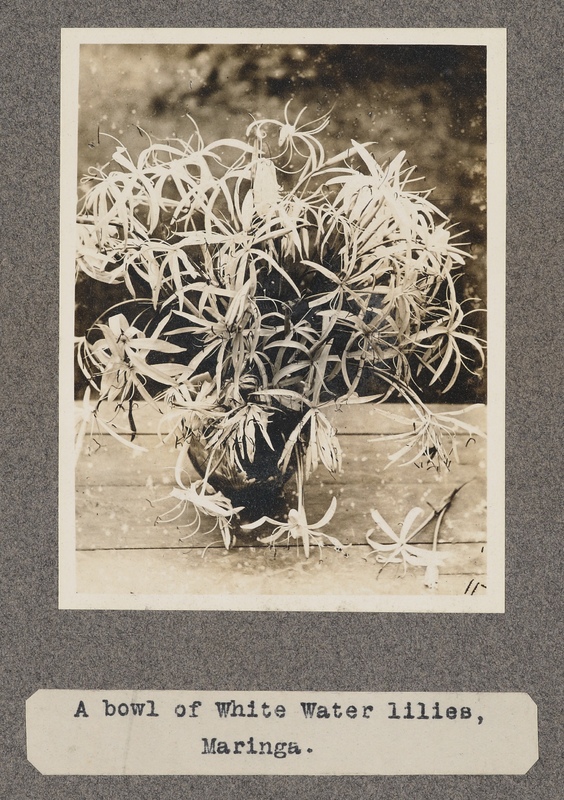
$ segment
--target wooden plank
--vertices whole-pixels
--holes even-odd
[[[450,471],[443,469],[438,474],[435,469],[419,468],[415,465],[401,465],[390,462],[390,457],[399,447],[397,442],[387,440],[373,441],[367,435],[349,435],[341,436],[341,444],[343,452],[343,472],[333,477],[320,466],[319,472],[328,484],[349,485],[364,482],[368,475],[378,474],[382,486],[404,482],[439,483],[447,474],[454,483],[463,483],[484,472],[486,464],[486,445],[483,440],[473,441],[467,445],[466,437],[456,437],[457,450],[459,462],[453,460]],[[148,452],[140,453],[125,447],[108,434],[98,437],[101,446],[90,455],[84,453],[79,460],[76,473],[76,485],[81,486],[117,485],[160,486],[173,485],[177,452],[172,443],[161,445],[155,435],[141,435],[135,440],[139,445],[147,448]]]
[[[458,438],[460,459],[448,473],[387,464],[398,443],[387,440],[369,441],[376,429],[365,406],[359,415],[356,408],[342,411],[350,416],[341,439],[344,455],[344,472],[334,478],[321,468],[309,481],[306,490],[306,506],[310,523],[322,517],[333,495],[338,499],[337,512],[326,530],[351,546],[340,554],[329,547],[323,549],[321,562],[314,547],[309,561],[293,546],[272,548],[239,538],[234,548],[226,552],[217,533],[201,533],[183,542],[180,538],[191,530],[180,526],[186,517],[156,526],[154,519],[172,506],[164,499],[174,484],[176,452],[172,443],[159,447],[156,434],[140,435],[136,441],[149,447],[150,454],[135,454],[105,434],[98,439],[104,446],[92,456],[82,455],[77,469],[77,535],[79,591],[148,593],[321,594],[425,594],[422,569],[410,570],[404,579],[395,564],[386,566],[382,572],[363,537],[371,527],[375,541],[389,542],[370,517],[370,509],[376,507],[397,533],[406,513],[416,505],[426,509],[437,506],[451,490],[466,482],[442,522],[439,549],[450,556],[442,571],[439,593],[463,594],[473,579],[472,592],[483,593],[486,536],[485,479],[486,447],[482,439],[465,446],[467,437]],[[413,543],[431,543],[432,524],[415,538]],[[352,433],[365,420],[363,435]],[[268,525],[259,535],[272,532]]]
[[[372,441],[366,435],[348,435],[340,438],[343,454],[343,472],[334,477],[320,468],[319,472],[326,475],[325,481],[329,484],[333,482],[342,485],[352,485],[365,482],[368,475],[377,476],[381,486],[406,482],[425,484],[436,484],[446,480],[461,484],[480,474],[484,473],[486,465],[486,443],[481,441],[471,443],[467,448],[465,444],[466,440],[457,437],[458,462],[453,459],[449,470],[443,467],[439,471],[411,464],[402,464],[391,462],[390,458],[398,449],[398,443],[387,440]]]
[[[384,569],[371,558],[366,559],[368,548],[356,547],[348,557],[327,549],[322,552],[322,560],[312,556],[308,561],[294,557],[296,553],[277,548],[275,557],[270,549],[263,548],[226,550],[208,550],[203,558],[198,550],[117,550],[83,552],[77,553],[77,588],[79,592],[146,594],[309,595],[423,595],[434,594],[463,595],[471,586],[475,594],[484,592],[484,557],[479,545],[449,545],[449,564],[443,566],[436,593],[425,587],[423,581],[424,569],[411,567],[405,576],[400,565],[387,565]]]
[[[139,452],[126,447],[109,435],[102,435],[96,438],[100,445],[99,449],[93,449],[91,454],[83,453],[79,459],[76,471],[76,485],[96,487],[101,486],[125,485],[150,486],[156,485],[171,486],[175,484],[174,474],[177,452],[173,443],[161,445],[156,435],[144,435],[137,437],[136,442],[139,446],[147,448],[147,452]]]
[[[413,414],[406,403],[386,403],[379,406],[372,404],[359,404],[335,406],[328,406],[326,410],[327,415],[340,433],[362,434],[397,433],[405,431],[409,426],[400,424],[389,416],[394,415],[411,418]],[[163,403],[157,403],[159,411],[143,401],[136,404],[133,412],[138,434],[153,434],[157,432],[157,427],[161,424],[163,436],[169,432],[171,426],[167,422],[165,412],[168,410]],[[446,404],[430,404],[428,408],[437,413],[465,411],[455,418],[475,426],[485,432],[486,424],[486,408],[483,404],[478,407],[444,403]],[[126,412],[121,412],[116,416],[113,408],[109,408],[107,404],[101,404],[101,413],[126,430],[130,430]],[[82,401],[76,401],[77,410],[82,408]]]
[[[367,404],[344,406],[337,408],[329,409],[327,415],[340,434],[395,434],[404,432],[410,429],[410,425],[398,422],[392,418],[393,415],[410,420],[416,419],[414,412],[405,403],[386,403],[381,405]],[[485,434],[486,430],[486,405],[470,406],[447,404],[430,404],[428,408],[435,413],[447,413],[456,412],[455,419],[478,428]]]
[[[377,541],[389,542],[388,538],[382,534],[370,514],[371,509],[376,509],[397,533],[408,512],[415,507],[421,507],[423,511],[418,520],[423,521],[433,509],[437,509],[451,492],[461,485],[449,479],[433,485],[415,483],[401,483],[379,486],[377,475],[372,480],[368,479],[361,483],[339,487],[334,493],[338,501],[337,510],[328,530],[346,541],[363,541],[367,531],[373,528],[374,534],[370,537]],[[447,542],[486,542],[486,488],[483,479],[476,479],[462,488],[454,499],[450,508],[443,518],[439,532],[439,540]],[[309,521],[316,522],[323,514],[330,503],[326,492],[321,493],[313,482],[306,490],[306,507]],[[434,525],[430,524],[413,539],[414,543],[432,541]]]
[[[77,545],[80,549],[148,547],[204,547],[219,537],[216,533],[205,533],[209,526],[183,543],[179,540],[193,531],[186,525],[195,517],[189,508],[176,520],[171,520],[171,513],[176,501],[166,497],[167,489],[159,485],[148,486],[120,486],[78,487],[76,499],[76,521]],[[334,493],[338,499],[337,511],[326,531],[346,542],[364,543],[366,532],[371,528],[375,530],[373,540],[386,542],[369,513],[375,507],[396,532],[409,510],[415,506],[423,507],[425,515],[438,506],[456,485],[451,481],[428,485],[405,483],[380,487],[378,476],[368,476],[364,483],[337,487],[321,486],[322,481],[313,479],[306,489],[306,507],[309,521],[314,524],[325,512]],[[440,531],[440,541],[472,542],[485,540],[486,523],[485,488],[482,480],[476,480],[461,489],[443,520]],[[432,541],[433,525],[429,526],[412,540],[416,543]],[[264,536],[271,532],[271,527],[265,526],[256,534]],[[157,525],[159,515],[165,519]]]

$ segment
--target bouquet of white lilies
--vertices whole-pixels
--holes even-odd
[[[397,457],[406,461],[448,462],[447,439],[464,424],[445,412],[436,417],[421,399],[420,381],[451,389],[463,368],[484,357],[480,344],[467,326],[454,281],[467,255],[453,240],[447,218],[428,200],[428,193],[413,189],[413,171],[402,152],[384,166],[376,162],[369,143],[352,142],[346,151],[328,157],[320,137],[330,118],[303,123],[304,109],[292,123],[286,106],[285,120],[259,119],[248,125],[245,141],[233,138],[204,143],[196,125],[188,141],[150,142],[135,160],[118,141],[111,163],[86,175],[78,213],[77,270],[95,281],[124,284],[129,298],[109,308],[78,342],[78,361],[90,384],[81,418],[80,443],[87,421],[135,448],[137,400],[145,400],[160,417],[162,436],[174,440],[178,448],[173,496],[177,504],[164,518],[169,521],[187,515],[194,530],[210,519],[229,548],[234,532],[272,524],[276,530],[262,541],[273,542],[284,534],[301,541],[307,556],[310,543],[340,545],[339,540],[320,531],[335,512],[335,500],[319,522],[309,526],[304,509],[304,483],[319,464],[334,474],[341,469],[341,448],[327,408],[352,403],[383,404],[392,398],[407,403],[415,412]],[[296,478],[297,503],[283,522],[265,514],[292,475]],[[115,422],[117,410],[126,411],[127,429]],[[187,470],[189,460],[198,474]]]

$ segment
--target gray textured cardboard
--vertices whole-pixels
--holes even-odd
[[[40,4],[18,1],[4,5],[2,20],[2,253],[2,510],[3,700],[1,720],[0,794],[7,798],[164,798],[363,798],[444,797],[551,800],[559,794],[559,705],[555,686],[562,649],[559,580],[561,502],[559,497],[562,432],[560,254],[561,222],[561,5],[555,0],[536,5],[496,1],[475,9],[451,0],[429,5],[419,0],[406,4],[351,2],[217,3],[141,2],[119,6],[108,2]],[[505,615],[359,615],[223,612],[141,612],[59,611],[57,607],[57,438],[59,51],[60,27],[126,27],[147,26],[507,27],[508,31],[507,457],[507,609]],[[539,704],[540,760],[525,777],[128,777],[41,777],[25,759],[25,700],[39,688],[84,688],[220,689],[405,690],[525,691]]]

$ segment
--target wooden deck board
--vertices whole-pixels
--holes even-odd
[[[167,499],[164,490],[144,487],[116,486],[109,492],[80,487],[77,493],[77,548],[90,550],[108,546],[109,541],[115,549],[138,547],[169,547],[193,531],[188,525],[192,518],[188,510],[175,522],[157,521],[158,516],[172,508],[175,501]],[[371,528],[376,529],[372,539],[385,541],[370,515],[370,508],[376,508],[395,530],[412,506],[417,503],[428,513],[430,509],[427,502],[436,507],[455,485],[450,483],[433,487],[424,487],[418,484],[404,484],[396,486],[394,491],[373,491],[370,485],[343,487],[343,491],[337,494],[338,502],[337,510],[331,524],[331,531],[342,538],[343,543],[363,543],[366,532]],[[485,505],[480,495],[481,483],[476,483],[475,491],[471,485],[460,491],[441,527],[440,538],[442,542],[454,541],[463,542],[485,541]],[[306,492],[306,506],[310,520],[314,522],[322,516],[330,501],[331,494],[318,492],[315,482]],[[190,546],[206,546],[211,539],[205,528],[189,540]],[[432,542],[432,524],[414,538],[414,542]],[[258,533],[263,536],[269,532],[269,527],[265,526]]]
[[[277,548],[274,554],[270,548],[235,548],[229,551],[219,548],[209,548],[202,558],[202,549],[195,548],[139,550],[102,550],[78,553],[78,592],[120,593],[126,590],[135,594],[198,594],[295,595],[448,594],[463,594],[473,579],[484,583],[484,561],[481,544],[449,545],[448,561],[442,569],[438,590],[429,590],[424,585],[424,569],[410,568],[404,577],[401,565],[389,564],[382,569],[365,545],[354,547],[347,557],[328,548],[322,549],[321,560],[316,550],[307,561],[293,549]]]
[[[370,436],[358,434],[344,434],[340,438],[343,455],[343,472],[334,476],[320,469],[319,474],[326,484],[353,485],[364,481],[370,476],[377,476],[380,485],[397,484],[405,482],[435,484],[445,479],[455,484],[462,483],[484,472],[486,451],[484,440],[473,442],[465,447],[465,437],[457,437],[458,462],[453,461],[449,470],[443,469],[439,472],[434,469],[419,468],[414,464],[399,465],[390,462],[389,456],[398,450],[397,442],[385,441],[371,441]],[[161,445],[156,435],[140,435],[135,442],[149,451],[143,454],[127,448],[110,436],[106,434],[96,438],[101,447],[81,457],[77,466],[76,481],[77,486],[135,486],[174,485],[174,469],[177,453],[172,444]]]
[[[309,520],[314,523],[324,514],[334,494],[338,500],[337,511],[326,531],[350,546],[344,555],[325,546],[319,559],[316,547],[307,561],[301,548],[280,546],[274,550],[252,540],[237,539],[237,545],[228,552],[218,542],[219,534],[202,531],[182,541],[192,530],[185,525],[191,518],[187,510],[181,518],[155,524],[159,515],[166,517],[175,502],[166,497],[173,486],[176,454],[172,443],[161,444],[146,408],[140,414],[143,432],[135,440],[150,450],[149,456],[125,448],[108,434],[96,437],[102,447],[80,456],[76,473],[76,515],[77,587],[78,592],[152,594],[167,593],[272,595],[297,594],[315,595],[426,594],[422,568],[412,568],[401,578],[402,569],[390,564],[381,570],[365,541],[365,533],[372,527],[374,540],[389,543],[372,519],[369,511],[376,507],[396,532],[408,511],[418,504],[426,514],[454,489],[464,484],[440,526],[439,551],[449,555],[441,571],[438,593],[461,595],[475,577],[474,592],[484,592],[486,559],[486,492],[485,483],[486,447],[484,438],[456,437],[459,462],[443,472],[390,464],[389,455],[399,448],[397,441],[375,440],[379,435],[404,429],[366,405],[335,412],[343,453],[343,474],[333,477],[320,468],[307,485],[306,506]],[[485,407],[471,409],[464,419],[485,430]],[[434,530],[431,524],[412,541],[430,546]],[[385,406],[393,412],[405,412],[404,407]],[[268,525],[257,534],[269,535]]]

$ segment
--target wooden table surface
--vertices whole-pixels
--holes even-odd
[[[348,596],[445,594],[455,596],[484,593],[486,586],[486,439],[457,436],[459,460],[448,471],[440,472],[409,466],[390,465],[389,455],[398,449],[398,442],[374,437],[405,430],[371,406],[353,406],[332,414],[343,450],[343,473],[334,477],[320,467],[308,483],[305,503],[310,523],[319,520],[335,495],[338,501],[337,512],[325,530],[350,546],[340,553],[329,547],[313,547],[307,560],[301,547],[280,545],[274,549],[258,542],[238,542],[227,552],[216,533],[203,532],[182,541],[188,530],[180,526],[191,519],[189,513],[169,525],[155,520],[175,504],[167,495],[174,485],[174,444],[161,444],[149,409],[141,410],[137,443],[150,450],[142,455],[121,445],[109,435],[96,435],[99,448],[83,448],[76,470],[76,515],[77,591],[96,594],[189,595],[344,595]],[[418,505],[428,512],[464,483],[441,523],[438,550],[447,556],[435,591],[424,586],[424,568],[409,566],[406,575],[401,564],[379,564],[364,537],[371,527],[373,540],[390,543],[369,515],[375,507],[397,533],[408,510]],[[472,407],[463,418],[485,431],[486,407]],[[434,524],[430,524],[412,542],[431,546]],[[388,404],[384,409],[407,414],[404,406]],[[455,410],[461,406],[440,406],[441,410]],[[262,536],[272,531],[267,525]]]

